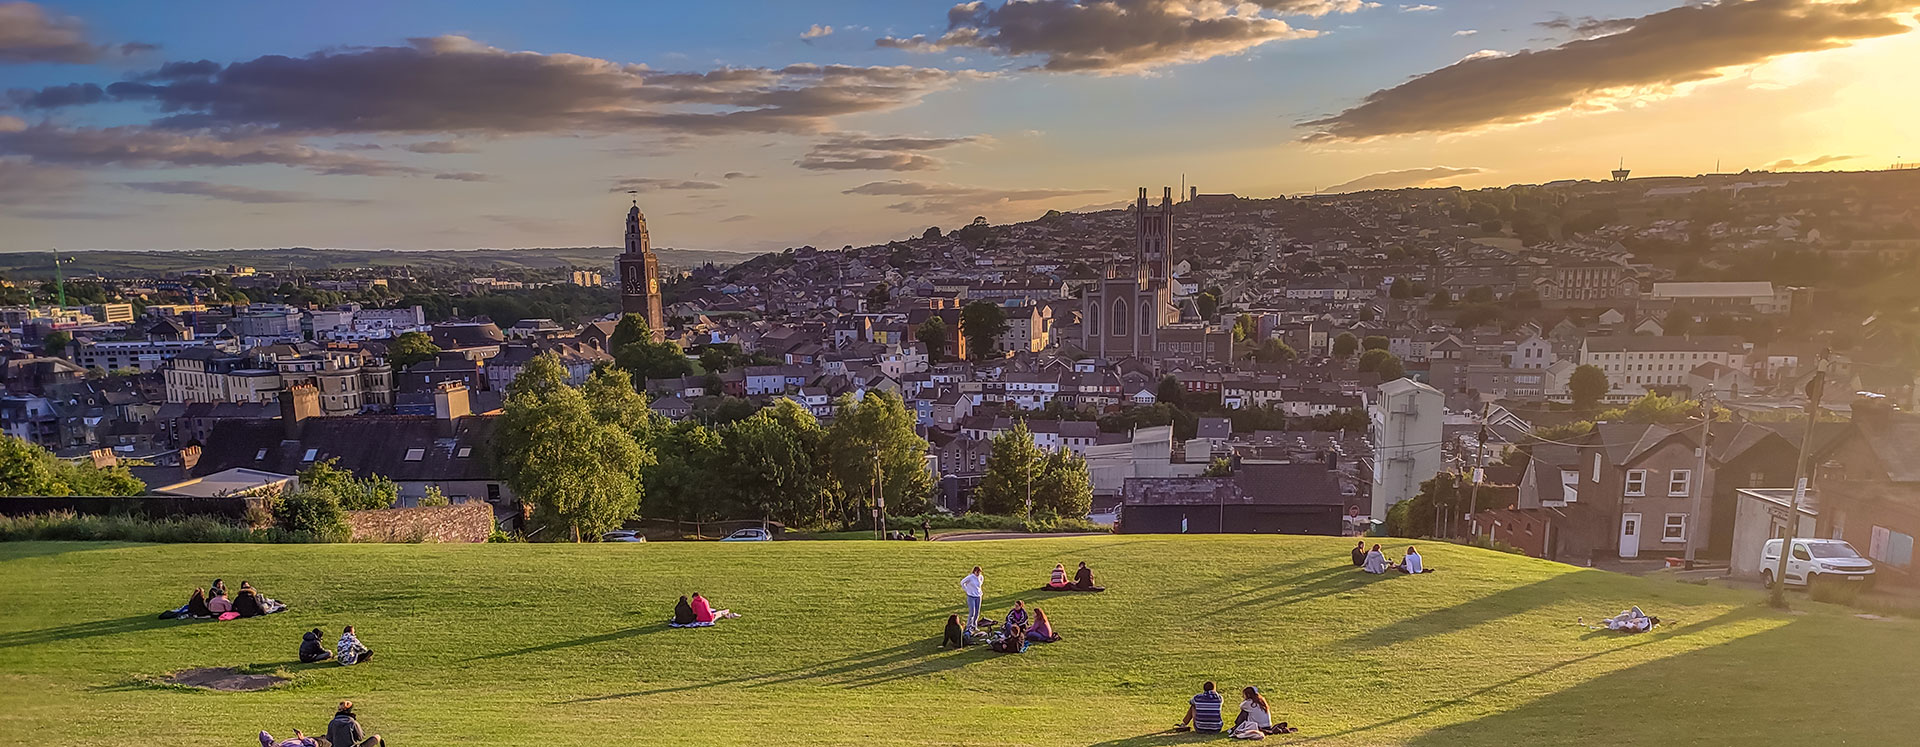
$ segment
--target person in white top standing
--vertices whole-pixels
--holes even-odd
[[[970,574],[964,577],[960,584],[967,597],[968,610],[967,627],[971,630],[980,618],[982,602],[983,584],[984,579],[981,567],[975,566]]]

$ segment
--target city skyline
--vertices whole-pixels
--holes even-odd
[[[996,222],[1125,203],[1132,185],[1171,183],[1254,196],[1430,185],[1476,187],[1606,176],[1621,158],[1637,175],[1756,170],[1874,169],[1915,155],[1915,104],[1891,95],[1920,57],[1920,0],[1748,0],[1680,5],[1677,0],[1600,3],[1139,0],[887,3],[845,2],[657,7],[603,2],[552,4],[537,23],[509,3],[337,3],[306,9],[225,4],[194,15],[128,2],[0,2],[0,251],[257,247],[424,248],[615,245],[604,216],[637,194],[660,247],[758,252],[802,245],[866,244],[985,216]]]

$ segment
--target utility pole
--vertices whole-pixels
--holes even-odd
[[[1475,466],[1470,476],[1472,482],[1469,493],[1469,506],[1468,519],[1473,522],[1478,510],[1477,495],[1481,480],[1484,467],[1485,443],[1488,436],[1487,425],[1487,416],[1490,410],[1490,404],[1483,404],[1483,410],[1480,416],[1476,450]],[[1475,525],[1477,537],[1477,521]]]
[[[1027,452],[1026,467],[1026,518],[1030,522],[1032,518],[1033,501],[1032,484],[1035,452],[1039,449],[1030,442],[1028,446],[1033,447],[1033,451]]]
[[[884,499],[881,460],[881,452],[876,449],[873,453],[875,466],[874,485],[874,524],[877,539],[885,539]]]
[[[1711,427],[1714,420],[1715,391],[1709,384],[1702,401],[1702,428],[1698,449],[1698,466],[1690,488],[1692,492],[1690,512],[1686,520],[1685,568],[1690,571],[1695,567],[1698,530],[1701,522],[1703,502],[1702,497],[1707,489],[1708,451],[1711,435]]]
[[[1815,371],[1805,389],[1808,400],[1806,407],[1807,420],[1796,464],[1796,477],[1781,548],[1774,572],[1774,583],[1770,591],[1769,604],[1777,609],[1786,609],[1785,590],[1785,576],[1788,558],[1791,552],[1799,521],[1798,511],[1806,490],[1808,480],[1807,471],[1813,433],[1825,384],[1824,378],[1828,365],[1830,349],[1822,352]]]

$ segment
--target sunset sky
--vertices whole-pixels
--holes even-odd
[[[0,2],[0,251],[260,247],[436,248],[617,245],[629,189],[638,191],[656,246],[741,251],[881,242],[984,215],[997,222],[1118,202],[1139,186],[1195,184],[1203,191],[1259,196],[1425,185],[1485,186],[1604,176],[1622,157],[1638,176],[1760,169],[1876,169],[1920,158],[1920,0],[1432,0],[1417,4],[1344,0],[991,0],[962,4],[903,0],[639,2],[140,2]]]

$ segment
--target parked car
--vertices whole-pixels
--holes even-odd
[[[646,542],[646,538],[642,535],[634,531],[628,530],[617,530],[603,534],[601,538],[603,542]]]
[[[755,528],[740,529],[720,541],[729,542],[771,541],[772,537],[767,530]]]
[[[1848,542],[1832,539],[1796,538],[1788,558],[1784,579],[1788,586],[1808,586],[1823,579],[1842,580],[1852,583],[1868,583],[1876,571],[1872,561],[1862,556]],[[1765,543],[1762,555],[1762,580],[1769,588],[1773,585],[1779,562],[1782,539],[1771,539]]]

